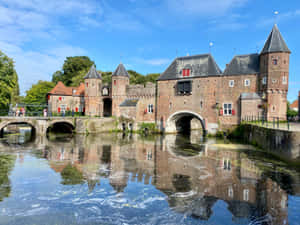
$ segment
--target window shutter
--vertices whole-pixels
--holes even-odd
[[[191,82],[185,82],[184,85],[184,92],[189,93],[191,92]]]
[[[235,115],[235,111],[236,110],[232,109],[232,115]]]
[[[190,69],[187,69],[186,72],[186,76],[190,76]]]
[[[59,101],[63,100],[62,99],[62,97],[59,97]]]
[[[223,116],[223,109],[221,108],[219,112],[219,115],[222,116]]]
[[[186,70],[184,68],[182,71],[183,77],[187,76],[186,75]]]
[[[59,106],[58,108],[58,112],[59,114],[61,110]]]
[[[75,111],[78,112],[78,107],[77,108],[76,106]]]
[[[178,83],[178,91],[179,93],[183,93],[184,91],[184,83]]]

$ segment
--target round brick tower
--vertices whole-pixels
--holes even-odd
[[[86,76],[84,77],[85,83],[84,81],[85,87],[85,115],[90,116],[101,116],[103,113],[103,106],[101,93],[102,85],[102,81],[101,74],[99,74],[96,70],[95,66],[93,65],[90,69]]]
[[[286,120],[287,104],[288,81],[289,79],[289,56],[291,52],[287,46],[276,24],[275,24],[270,34],[260,55],[260,74],[259,85],[262,96],[265,101],[264,113],[268,120],[271,121],[275,118],[279,118],[281,120]]]
[[[126,89],[129,84],[129,75],[127,71],[122,63],[120,63],[117,68],[112,75],[112,89],[111,87],[112,93],[112,115],[115,116],[119,117],[120,115],[119,105],[126,99]]]

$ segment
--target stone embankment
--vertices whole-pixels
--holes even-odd
[[[247,143],[255,145],[265,150],[271,151],[272,153],[276,153],[288,158],[295,159],[300,159],[300,131],[294,131],[296,130],[291,131],[280,129],[268,128],[255,125],[251,124],[242,124],[237,127],[235,131],[232,132],[231,137],[238,138]]]

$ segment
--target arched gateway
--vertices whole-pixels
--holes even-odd
[[[194,112],[190,111],[179,111],[174,113],[170,116],[169,117],[166,122],[165,131],[167,133],[187,133],[194,129],[202,129],[204,136],[207,132],[205,120],[198,114]]]

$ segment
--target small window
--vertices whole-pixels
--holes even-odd
[[[147,152],[147,160],[152,160],[152,151],[150,150],[148,151]]]
[[[177,86],[177,90],[178,94],[182,95],[185,94],[191,94],[192,90],[192,85],[191,81],[185,81],[183,82],[178,82]]]
[[[86,83],[86,87],[88,87],[88,83]]]
[[[182,76],[185,77],[189,77],[190,75],[190,69],[183,69],[182,72]]]
[[[267,84],[267,77],[263,77],[262,82],[263,85]]]
[[[243,192],[243,200],[245,201],[249,201],[249,189],[244,189]]]
[[[76,92],[76,89],[73,89],[73,94],[77,93]]]
[[[235,84],[234,80],[230,80],[229,83],[229,87],[234,87],[234,82]]]
[[[203,107],[203,101],[200,101],[200,109],[204,108]]]
[[[276,107],[273,105],[271,109],[272,112],[275,112],[276,111]]]
[[[273,59],[273,65],[278,65],[278,60],[277,59]]]
[[[147,109],[148,111],[148,113],[153,113],[154,111],[153,104],[149,104]]]
[[[169,104],[169,108],[171,111],[172,107],[172,102],[170,102]]]
[[[232,104],[230,103],[224,103],[223,112],[224,115],[232,115]]]
[[[228,197],[229,197],[233,198],[234,194],[233,192],[233,188],[231,187],[229,187],[228,190]]]
[[[116,80],[114,80],[114,85],[116,85]]]
[[[245,79],[244,84],[246,86],[250,86],[250,79]]]
[[[288,77],[284,76],[282,78],[282,84],[287,84],[287,78]]]
[[[108,96],[109,94],[109,92],[107,87],[105,87],[104,89],[103,87],[102,94],[104,96]]]
[[[223,169],[226,170],[231,170],[231,163],[230,159],[223,159]]]

